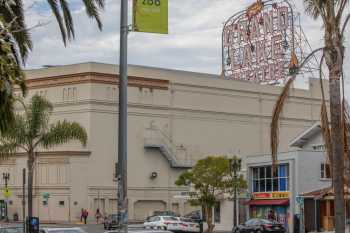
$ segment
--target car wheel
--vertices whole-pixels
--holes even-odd
[[[256,233],[262,233],[262,231],[261,230],[257,230]]]

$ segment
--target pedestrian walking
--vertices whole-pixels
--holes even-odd
[[[83,214],[84,224],[87,224],[88,212],[86,209],[84,209]]]
[[[273,223],[276,219],[275,214],[273,210],[271,209],[268,214],[268,220],[272,221]]]
[[[102,216],[100,212],[99,208],[97,208],[95,216],[97,224],[99,224],[99,220]]]
[[[81,219],[80,217],[80,222],[83,222],[84,210],[82,207],[81,212],[81,217],[80,215]]]

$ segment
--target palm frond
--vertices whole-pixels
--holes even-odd
[[[321,109],[321,127],[322,135],[325,145],[327,155],[327,159],[330,165],[331,169],[332,167],[333,162],[332,149],[331,135],[330,128],[330,122],[329,122],[327,106],[324,100],[322,100]]]
[[[0,161],[6,159],[15,153],[16,153],[18,146],[15,142],[8,142],[1,140],[0,141]]]
[[[95,0],[96,4],[98,5],[100,9],[104,9],[105,4],[105,0]]]
[[[66,29],[64,25],[62,16],[59,8],[58,1],[59,0],[47,0],[51,9],[51,10],[53,13],[59,26],[61,33],[62,39],[65,45],[67,44],[67,34]]]
[[[102,4],[102,8],[104,5],[102,0],[96,1],[98,0],[82,0],[84,4],[86,9],[86,13],[90,18],[94,18],[96,21],[99,29],[101,30],[102,28],[102,23],[100,19],[98,8],[98,6],[96,6],[96,2],[98,2],[100,7]]]
[[[78,140],[83,144],[81,145],[85,146],[87,142],[87,134],[84,128],[77,123],[76,122],[58,121],[58,122],[52,125],[47,133],[43,135],[39,142],[42,146],[46,148],[50,148],[54,146],[63,144],[68,142],[72,140]]]
[[[2,132],[1,136],[0,137],[0,152],[2,157],[10,156],[10,155],[14,153],[20,148],[24,150],[26,150],[27,149],[28,141],[27,133],[26,128],[27,130],[25,118],[21,115],[16,114],[13,122],[10,127],[7,128],[6,131]]]
[[[342,27],[341,35],[342,39],[344,38],[344,34],[346,30],[346,28],[350,20],[350,14],[348,14],[345,19],[344,23]]]
[[[322,54],[319,67],[319,77],[321,92],[321,98],[322,96],[321,103],[320,122],[321,127],[321,131],[325,146],[327,158],[327,160],[330,165],[330,169],[332,169],[333,160],[332,151],[331,133],[330,128],[330,124],[328,116],[328,112],[325,97],[325,93],[323,79],[323,75],[322,66],[325,59],[325,54]]]
[[[63,14],[63,18],[64,18],[67,35],[69,40],[75,37],[73,21],[69,7],[68,2],[65,0],[60,0],[60,3]]]
[[[24,63],[28,55],[32,48],[32,43],[29,32],[26,27],[23,7],[22,0],[15,0],[11,5],[6,1],[1,2],[0,12],[1,18],[4,24],[8,26],[7,30],[9,34],[6,37],[11,38],[15,41],[15,47],[14,45],[15,51],[14,56],[21,57],[22,62]],[[17,49],[19,50],[17,53]]]
[[[270,147],[271,147],[272,165],[274,170],[276,168],[277,160],[277,156],[279,140],[279,124],[280,116],[284,106],[286,98],[288,97],[289,91],[292,85],[292,84],[296,77],[296,75],[293,75],[287,82],[282,91],[274,107],[273,113],[272,116],[272,120],[270,128]]]
[[[29,129],[29,133],[33,138],[36,137],[41,133],[46,131],[48,126],[49,120],[53,107],[51,103],[44,98],[38,95],[34,95],[32,98],[31,103],[28,107],[26,112],[27,116],[28,125]]]
[[[347,171],[349,168],[350,150],[349,146],[350,132],[350,119],[349,106],[346,100],[344,99],[343,98],[342,104],[342,108],[343,120],[342,124],[343,136],[344,144],[343,142],[344,148],[344,159],[343,157],[344,163],[344,177],[346,182],[349,183],[350,179],[350,177],[348,177]]]
[[[24,94],[25,92],[25,84],[24,75],[18,62],[16,58],[13,53],[13,43],[5,37],[0,37],[0,92],[0,133],[11,127],[14,119],[14,101],[15,103],[14,89],[16,86],[20,86]]]
[[[313,17],[315,19],[316,19],[321,15],[323,14],[323,10],[326,4],[326,0],[304,0],[305,9],[306,13],[307,13]]]

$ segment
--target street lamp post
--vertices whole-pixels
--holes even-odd
[[[3,179],[5,183],[5,192],[8,192],[8,181],[10,178],[10,174],[8,173],[3,173]],[[5,219],[6,221],[10,220],[8,218],[8,197],[9,196],[5,195]]]
[[[238,193],[238,184],[239,186],[238,174],[241,169],[241,159],[235,156],[234,158],[230,159],[230,164],[231,172],[233,173],[234,183],[234,188],[233,207],[233,225],[236,226],[237,226],[238,221],[237,220],[238,217],[237,212],[237,206],[238,197],[237,199]]]
[[[128,83],[127,60],[127,38],[129,29],[128,20],[128,0],[121,0],[120,33],[120,48],[119,71],[119,111],[118,134],[118,185],[118,214],[119,226],[127,233],[128,229],[127,225],[128,223],[128,212],[127,189],[127,87]]]

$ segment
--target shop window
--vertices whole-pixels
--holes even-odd
[[[279,165],[274,173],[274,176],[272,175],[273,171],[272,166],[268,166],[256,167],[252,168],[252,188],[253,192],[261,192],[284,191],[288,191],[289,189],[289,165],[287,164],[283,164]]]
[[[321,166],[321,178],[324,179],[330,179],[331,177],[331,171],[330,164],[324,163],[322,163]]]
[[[272,188],[272,179],[266,179],[266,191],[269,192],[273,191]]]
[[[214,207],[214,222],[216,223],[220,223],[221,219],[221,207],[220,202],[217,202]]]

